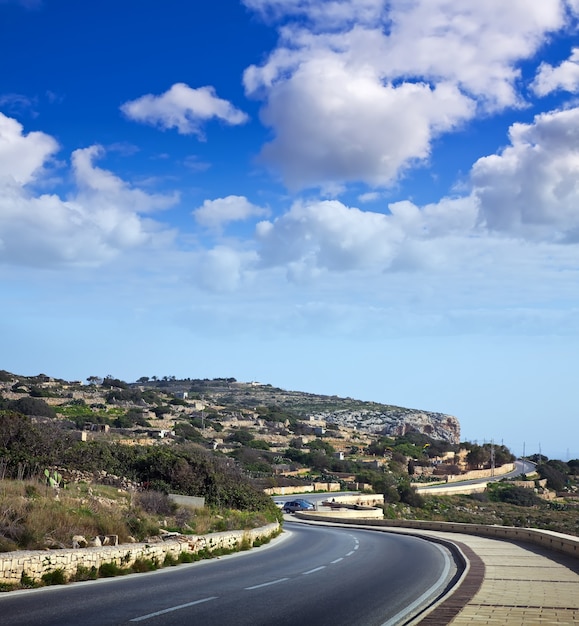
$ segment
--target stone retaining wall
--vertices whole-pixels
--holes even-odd
[[[114,563],[120,567],[127,567],[140,559],[157,561],[161,566],[167,554],[177,559],[181,552],[197,553],[203,550],[213,551],[219,549],[233,550],[240,547],[244,543],[251,545],[255,542],[275,535],[281,527],[277,522],[259,528],[248,530],[238,530],[202,535],[183,536],[178,539],[173,539],[151,544],[141,543],[87,548],[27,551],[0,553],[0,583],[19,583],[23,574],[34,580],[40,580],[43,575],[62,568],[67,578],[75,575],[79,566],[89,569],[93,567],[97,569],[104,563]]]
[[[291,486],[267,488],[263,491],[269,495],[288,495],[321,492],[339,492],[341,487],[339,483],[312,483],[312,484],[300,486]]]
[[[515,463],[509,463],[492,469],[473,470],[457,475],[448,475],[447,478],[448,482],[460,481],[499,476],[511,472],[515,470]]]
[[[333,521],[337,518],[342,519],[383,519],[383,511],[380,509],[369,507],[362,508],[346,508],[338,510],[326,511],[317,511],[315,514],[317,518],[323,519],[326,521]]]
[[[369,519],[364,521],[364,525],[425,530],[469,534],[514,541],[521,541],[531,543],[555,551],[579,558],[579,537],[545,530],[503,526],[495,526],[461,523],[413,520],[383,520]],[[338,517],[324,516],[323,521],[345,524],[360,524],[360,520]],[[318,513],[296,512],[296,518],[312,520],[322,520]]]

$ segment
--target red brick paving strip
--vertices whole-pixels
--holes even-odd
[[[456,541],[452,541],[459,547],[470,564],[470,568],[465,578],[460,586],[448,599],[438,606],[418,623],[422,626],[443,626],[450,623],[467,604],[469,603],[479,590],[485,577],[485,566],[483,561],[469,546]]]

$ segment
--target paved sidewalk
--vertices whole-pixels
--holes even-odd
[[[471,563],[470,570],[459,589],[431,613],[419,622],[422,626],[441,626],[448,623],[454,626],[488,624],[514,626],[530,626],[546,624],[579,624],[579,560],[527,544],[521,544],[469,535],[449,533],[423,532],[458,543]]]

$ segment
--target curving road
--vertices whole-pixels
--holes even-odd
[[[419,492],[422,494],[430,492],[434,493],[439,490],[444,490],[450,487],[455,487],[486,484],[499,481],[503,479],[515,478],[525,473],[529,473],[535,470],[536,464],[529,461],[519,459],[515,461],[515,469],[510,472],[489,477],[465,480],[454,480],[448,483],[444,483],[432,485],[425,483],[419,487]]]
[[[268,545],[248,552],[144,574],[0,595],[0,623],[4,626],[88,626],[127,625],[160,626],[189,624],[267,626],[299,623],[334,626],[355,626],[390,625],[404,623],[408,610],[440,594],[456,571],[451,558],[444,548],[419,538],[352,528],[317,527],[288,522],[283,536]]]

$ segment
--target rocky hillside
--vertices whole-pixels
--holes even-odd
[[[304,419],[353,428],[363,433],[393,436],[400,436],[414,430],[427,435],[432,438],[455,444],[460,443],[460,425],[457,418],[450,415],[334,396],[319,395],[296,391],[287,391],[267,384],[238,382],[232,379],[194,380],[180,380],[142,381],[138,384],[147,388],[151,387],[174,393],[183,393],[196,394],[211,403],[254,410],[261,406],[266,407],[276,407],[293,413]]]
[[[237,414],[238,418],[251,419],[263,418],[271,422],[272,413],[278,414],[272,421],[303,420],[313,427],[319,425],[344,428],[362,435],[383,436],[401,436],[413,431],[453,444],[460,443],[460,425],[456,417],[444,414],[346,398],[283,390],[267,384],[239,382],[232,378],[210,379],[140,378],[137,382],[129,383],[112,378],[89,377],[86,384],[55,379],[43,374],[32,377],[20,376],[0,369],[0,408],[12,408],[31,415],[46,415],[34,411],[31,405],[46,402],[52,406],[61,417],[75,417],[78,425],[81,413],[96,418],[101,411],[104,423],[111,422],[112,412],[124,408],[126,415],[115,415],[115,426],[148,426],[152,417],[157,428],[173,428],[173,422],[162,425],[161,415],[172,420],[189,419],[192,408],[198,411],[204,410],[218,420]]]

